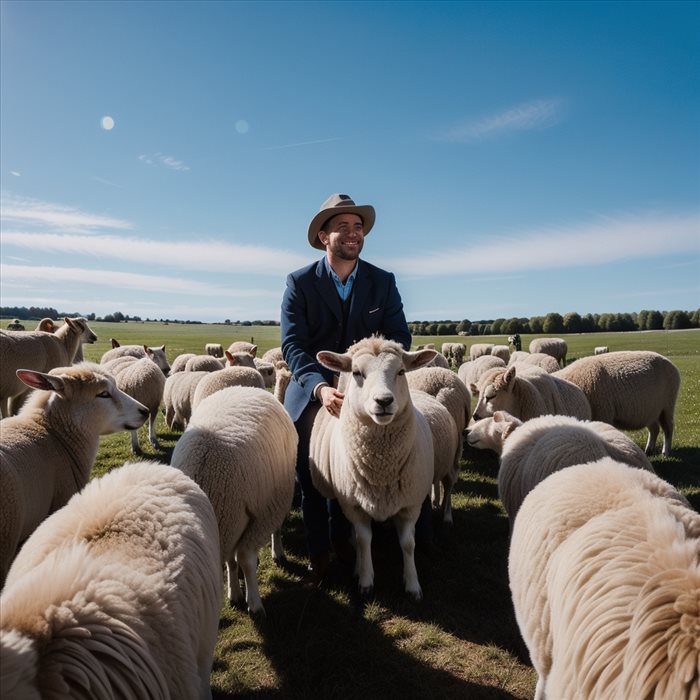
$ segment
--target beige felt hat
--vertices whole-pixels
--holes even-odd
[[[362,218],[364,226],[364,233],[365,237],[369,233],[375,222],[375,209],[370,205],[364,205],[358,206],[347,194],[333,194],[322,204],[320,210],[314,217],[309,225],[308,232],[308,239],[311,246],[320,250],[325,250],[325,246],[321,243],[318,237],[318,233],[329,219],[339,214],[346,213],[356,214]]]

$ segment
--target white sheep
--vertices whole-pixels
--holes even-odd
[[[215,372],[207,372],[203,378],[196,385],[191,403],[191,408],[194,412],[201,401],[216,392],[231,386],[245,386],[266,389],[264,379],[258,370],[241,366],[230,366]]]
[[[488,449],[494,451],[500,456],[502,451],[504,442],[515,429],[522,425],[522,421],[505,411],[495,411],[494,415],[469,423],[466,440],[469,446],[479,449]]]
[[[254,357],[257,355],[257,345],[250,343],[246,341],[233,341],[228,348],[228,352],[233,353],[245,352],[248,353]]]
[[[165,345],[157,347],[151,347],[144,345],[120,345],[115,339],[111,339],[113,348],[103,354],[100,360],[100,364],[105,364],[121,357],[133,357],[139,359],[146,357],[150,357],[161,370],[166,377],[171,370],[165,351]]]
[[[317,360],[326,367],[341,374],[339,385],[344,386],[345,396],[339,418],[320,410],[314,422],[310,443],[310,467],[313,483],[323,496],[337,498],[343,512],[354,526],[357,546],[356,570],[361,595],[372,592],[374,576],[371,554],[372,520],[394,519],[403,556],[405,590],[415,599],[422,599],[422,594],[415,565],[415,526],[424,500],[430,490],[434,474],[432,437],[426,418],[413,406],[405,373],[425,365],[435,356],[434,349],[408,353],[397,343],[377,336],[359,341],[342,354],[325,351],[317,353]]]
[[[457,374],[458,378],[461,379],[467,388],[471,388],[472,385],[477,385],[482,374],[489,370],[499,367],[505,367],[506,363],[500,358],[489,355],[484,355],[473,360],[465,362],[459,366]]]
[[[578,385],[590,402],[593,419],[609,423],[622,430],[633,430],[647,428],[649,432],[645,452],[650,455],[654,450],[660,427],[663,431],[663,454],[668,456],[671,452],[675,407],[680,385],[680,373],[674,364],[664,356],[651,351],[619,351],[596,356],[589,356],[577,360],[567,367],[557,372],[555,376]]]
[[[211,372],[220,370],[226,365],[225,360],[220,358],[216,358],[212,356],[204,354],[205,355],[196,355],[187,360],[184,372],[192,372],[207,371]]]
[[[255,367],[262,377],[265,388],[270,389],[274,387],[275,379],[275,367],[272,363],[254,358]]]
[[[553,357],[545,353],[532,353],[522,351],[515,352],[509,361],[508,366],[516,365],[525,366],[530,365],[539,367],[549,373],[554,373],[560,369],[559,362]]]
[[[493,344],[483,343],[475,343],[470,346],[469,353],[470,360],[473,360],[484,355],[490,355],[493,348]]]
[[[206,343],[205,348],[205,353],[214,357],[220,358],[224,357],[224,351],[223,346],[219,343]]]
[[[609,424],[596,421],[582,421],[570,416],[546,415],[527,420],[520,426],[514,426],[511,418],[512,430],[505,429],[500,433],[503,438],[498,476],[498,489],[499,497],[512,523],[523,500],[534,487],[550,474],[573,465],[591,462],[607,457],[630,466],[654,472],[652,466],[642,450],[627,436]],[[507,416],[504,422],[507,426],[509,421]]]
[[[40,372],[47,372],[56,367],[64,367],[72,364],[82,343],[94,343],[98,338],[89,327],[86,319],[81,317],[71,319],[66,317],[65,323],[54,332],[30,331],[15,331],[7,332],[0,329],[0,416],[6,417],[16,413],[28,389],[15,373],[19,369],[28,369]]]
[[[568,349],[566,341],[561,338],[542,337],[533,339],[530,343],[528,348],[531,353],[542,353],[550,355],[560,362],[562,367],[566,366],[566,357]]]
[[[438,367],[446,369],[451,369],[450,363],[446,357],[440,352],[436,352],[435,356],[426,366]],[[430,349],[429,347],[424,349]]]
[[[203,371],[179,371],[167,377],[163,393],[163,401],[165,413],[165,421],[170,429],[178,428],[184,429],[190,418],[192,410],[192,404],[198,384],[211,372]]]
[[[607,346],[596,346],[594,349],[594,355],[598,355],[608,353],[609,351],[609,347]]]
[[[283,359],[275,364],[275,373],[274,396],[279,402],[283,404],[287,388],[292,378],[292,373],[287,363]]]
[[[34,389],[18,416],[3,419],[1,423],[2,436],[0,470],[0,587],[18,547],[47,515],[62,506],[87,483],[98,449],[100,435],[136,428],[143,424],[149,414],[147,408],[117,388],[115,381],[100,365],[85,362],[68,368],[54,368],[49,374],[28,370],[17,370],[20,379]]]
[[[193,412],[187,428],[175,446],[171,462],[198,483],[211,500],[219,528],[221,561],[227,565],[227,594],[232,605],[244,600],[238,581],[238,565],[243,570],[246,589],[245,599],[250,613],[265,614],[259,593],[256,575],[258,551],[278,531],[291,507],[294,489],[298,436],[291,419],[281,404],[268,392],[259,388],[235,386],[219,391],[203,400]]]
[[[155,426],[166,383],[166,378],[157,362],[157,357],[152,353],[151,349],[146,347],[146,356],[141,358],[130,356],[118,357],[111,361],[102,363],[103,367],[115,377],[118,388],[134,398],[149,409],[148,434],[149,441],[155,450],[159,447],[155,430]],[[131,433],[131,441],[132,451],[137,455],[140,451],[138,436],[138,432],[135,428]]]
[[[653,474],[606,458],[597,462],[573,466],[547,477],[525,499],[515,520],[509,554],[509,577],[516,618],[538,676],[535,698],[696,698],[700,696],[700,614],[698,604],[700,585],[700,517],[670,485]]]
[[[196,353],[184,353],[177,356],[173,362],[170,369],[169,377],[176,373],[185,371],[185,367],[188,360],[196,356]]]
[[[0,682],[4,698],[211,698],[210,677],[218,629],[222,587],[216,519],[208,498],[192,480],[170,467],[152,461],[122,466],[91,482],[35,531],[16,558],[1,596],[0,651],[2,655]]]
[[[283,353],[282,352],[281,347],[277,346],[279,347],[274,347],[266,351],[263,355],[261,359],[265,362],[271,363],[274,366],[276,366],[277,362],[284,361]]]
[[[494,344],[490,355],[501,358],[505,363],[508,363],[510,359],[510,349],[508,345]]]
[[[493,414],[497,410],[504,410],[524,421],[544,414],[568,415],[586,420],[591,418],[591,408],[584,392],[574,384],[553,374],[549,374],[538,367],[514,365],[506,369],[497,369],[491,370],[482,375],[478,387],[472,387],[472,392],[479,395],[473,415],[475,421]]]

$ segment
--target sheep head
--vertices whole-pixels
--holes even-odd
[[[484,374],[479,384],[479,397],[473,415],[475,421],[491,416],[498,410],[516,414],[516,400],[513,392],[516,376],[516,369],[515,364],[507,369],[498,369]]]
[[[507,411],[496,411],[492,416],[473,422],[469,427],[467,433],[467,443],[472,447],[479,449],[490,449],[500,455],[502,453],[503,445],[506,439],[518,426],[522,425],[522,421],[506,412]]]

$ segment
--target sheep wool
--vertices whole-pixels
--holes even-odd
[[[473,395],[479,391],[475,388],[482,374],[489,370],[506,366],[506,364],[501,358],[490,355],[484,355],[464,363],[458,367],[458,376]]]
[[[566,366],[566,358],[568,346],[565,340],[561,338],[554,338],[545,337],[541,338],[536,338],[531,341],[528,348],[531,353],[542,353],[553,356],[558,362],[561,362],[562,367]]]
[[[700,517],[671,486],[651,473],[607,459],[573,466],[545,478],[525,499],[515,521],[509,555],[509,576],[516,618],[539,678],[535,698],[603,697],[608,698],[668,698],[691,700],[700,696]]]
[[[218,629],[222,585],[219,560],[217,527],[212,505],[198,486],[179,471],[151,461],[122,466],[92,481],[63,508],[46,520],[25,544],[12,567],[0,600],[0,685],[7,698],[88,698],[102,700],[117,698],[211,698],[209,681]]]
[[[258,551],[281,526],[292,505],[298,437],[291,419],[281,404],[268,392],[261,388],[234,386],[220,390],[201,401],[193,412],[187,428],[175,446],[171,461],[172,466],[180,469],[198,483],[211,500],[216,515],[220,538],[220,558],[227,568],[227,593],[231,604],[242,603],[243,595],[238,580],[238,565],[243,570],[246,589],[245,599],[251,613],[264,614],[264,607],[260,598],[256,574]]]
[[[171,365],[171,369],[169,375],[170,376],[176,373],[184,371],[187,361],[197,355],[194,353],[184,353],[177,356]]]
[[[113,348],[103,354],[100,360],[100,364],[105,364],[121,357],[133,357],[138,359],[150,357],[162,371],[166,377],[172,369],[168,362],[165,350],[165,345],[157,347],[150,347],[146,345],[121,345],[114,339],[112,339]]]
[[[201,401],[216,392],[231,386],[246,386],[264,389],[265,385],[263,378],[259,371],[250,367],[236,366],[230,366],[215,372],[207,372],[201,381],[197,382],[192,401],[192,410],[195,410]]]

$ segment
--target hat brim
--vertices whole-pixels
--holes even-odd
[[[355,214],[361,217],[363,221],[363,233],[365,237],[368,234],[374,225],[376,216],[374,207],[370,205],[362,205],[360,206],[339,206],[333,207],[320,211],[312,220],[308,229],[308,239],[311,246],[320,250],[325,250],[325,246],[320,241],[318,234],[320,230],[323,230],[323,225],[331,218],[337,215],[344,214]]]

